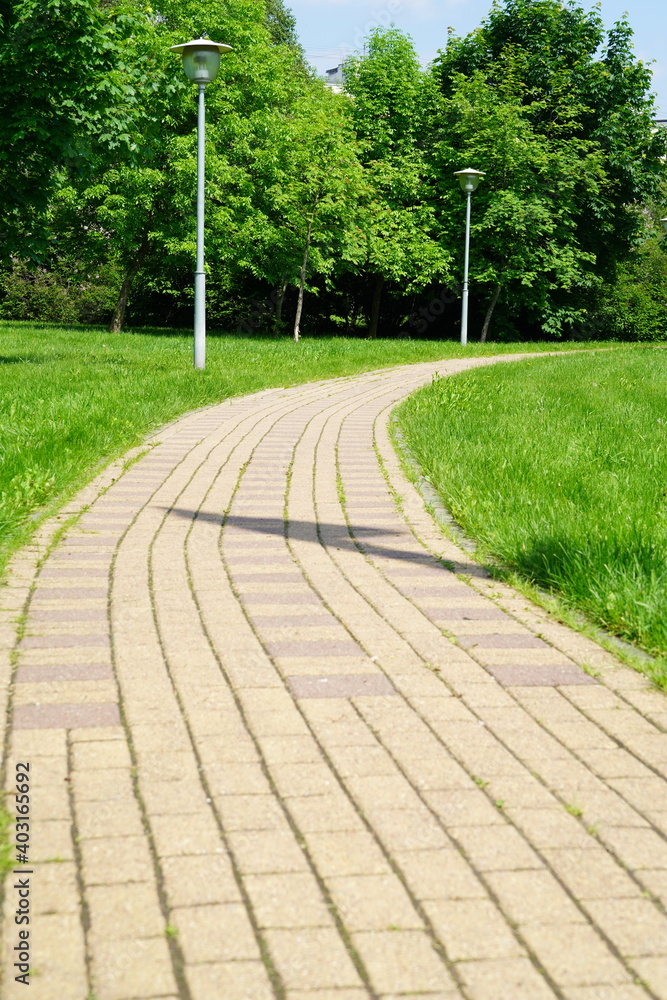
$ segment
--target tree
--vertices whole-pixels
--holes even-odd
[[[555,141],[535,128],[535,120],[543,114],[543,102],[523,103],[524,85],[509,73],[498,86],[490,89],[483,73],[476,71],[471,77],[457,76],[442,115],[444,136],[437,148],[437,167],[444,191],[445,227],[451,239],[462,248],[463,202],[458,187],[451,183],[454,164],[473,164],[487,174],[476,193],[472,242],[473,286],[489,287],[488,304],[480,339],[486,340],[495,306],[503,293],[506,314],[515,317],[523,312],[539,317],[544,332],[557,335],[563,326],[585,319],[586,309],[579,301],[581,292],[600,284],[595,272],[596,257],[581,244],[576,227],[583,197],[604,180],[600,151],[589,140],[569,137]],[[573,109],[564,103],[559,111],[563,122]]]
[[[102,150],[82,179],[70,176],[50,198],[49,220],[52,256],[76,244],[92,263],[112,259],[122,276],[112,322],[114,331],[122,327],[131,288],[141,274],[143,283],[163,296],[187,298],[191,295],[191,260],[194,256],[194,206],[196,183],[196,90],[186,82],[177,59],[169,53],[169,45],[200,32],[204,21],[211,35],[235,41],[234,51],[223,59],[219,79],[207,91],[207,242],[210,273],[209,302],[226,296],[239,274],[237,232],[257,216],[258,191],[253,177],[256,150],[266,139],[264,124],[273,117],[283,118],[303,93],[314,85],[288,45],[273,43],[262,9],[252,0],[238,0],[222,9],[215,0],[194,3],[189,0],[162,0],[159,17],[146,18],[125,47],[124,59],[132,74],[142,70],[142,89],[134,111],[132,150]]]
[[[0,205],[4,234],[0,254],[5,261],[14,253],[42,259],[48,250],[47,210],[51,199],[65,175],[85,177],[101,152],[122,154],[133,149],[135,115],[146,68],[141,61],[124,59],[131,37],[146,30],[149,13],[141,0],[130,0],[102,5],[95,0],[5,0],[0,31],[0,113],[3,123],[0,145]]]
[[[667,178],[662,185],[656,200],[651,200],[638,212],[641,232],[633,252],[620,267],[614,284],[603,286],[600,291],[598,309],[591,319],[590,334],[614,339],[647,341],[667,339],[667,245],[660,221],[667,216]]]
[[[276,44],[289,46],[301,53],[296,26],[296,20],[290,9],[286,8],[283,0],[264,0],[266,11],[266,21],[272,40]]]
[[[665,172],[666,134],[653,126],[654,106],[650,88],[650,71],[631,52],[631,29],[623,19],[606,36],[598,12],[587,12],[571,0],[497,0],[482,27],[461,40],[452,35],[435,63],[434,74],[443,97],[442,136],[436,168],[444,175],[475,154],[488,172],[477,203],[489,211],[478,225],[473,246],[480,259],[477,269],[482,280],[497,288],[500,273],[512,311],[555,336],[584,321],[602,282],[613,280],[618,265],[631,253],[639,228],[636,207],[652,195]],[[482,120],[489,112],[501,129],[502,149]],[[525,264],[528,281],[519,277]],[[528,231],[532,246],[525,246]]]
[[[435,280],[448,278],[450,254],[440,241],[425,175],[424,140],[432,126],[435,94],[430,77],[422,71],[410,39],[395,28],[377,28],[369,36],[366,55],[348,58],[344,66],[345,86],[352,98],[350,114],[362,148],[362,159],[366,169],[367,192],[353,236],[358,244],[359,271],[370,275],[373,286],[369,336],[377,336],[382,294],[386,281],[406,292],[421,290]]]
[[[329,282],[351,253],[348,238],[362,188],[362,174],[357,144],[347,116],[344,100],[317,82],[290,108],[289,114],[265,116],[261,143],[254,150],[255,213],[250,213],[242,230],[241,245],[245,263],[255,274],[267,277],[279,290],[278,303],[289,283],[297,287],[297,302],[293,333],[295,341],[299,339],[304,297],[309,273]]]

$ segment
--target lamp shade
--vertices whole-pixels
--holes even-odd
[[[472,168],[467,168],[454,173],[458,177],[462,190],[467,193],[474,192],[477,188],[481,179],[485,174]]]
[[[216,43],[204,37],[196,40],[171,47],[171,51],[182,55],[183,68],[186,75],[191,82],[199,84],[207,84],[213,81],[219,72],[221,53],[231,51],[231,46],[221,43]]]

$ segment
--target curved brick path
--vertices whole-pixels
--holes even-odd
[[[457,372],[476,362],[458,361],[407,367],[240,398],[185,417],[156,434],[151,449],[125,471],[118,463],[89,487],[16,560],[2,599],[0,670],[11,719],[5,786],[11,787],[16,761],[31,762],[32,840],[31,1000],[390,1000],[413,995],[433,1000],[639,1000],[667,996],[667,700],[597,646],[559,625],[510,589],[492,581],[440,533],[400,470],[386,431],[392,403],[439,373]],[[4,997],[28,996],[13,980],[16,892],[11,878],[5,887]],[[85,505],[85,513],[35,569],[57,524]],[[14,620],[26,608],[25,631],[17,637]]]

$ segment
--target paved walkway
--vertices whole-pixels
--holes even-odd
[[[21,875],[11,875],[5,889],[4,996],[9,1000],[390,1000],[414,996],[434,1000],[641,1000],[667,997],[667,700],[599,647],[555,622],[507,587],[492,581],[439,531],[399,467],[386,431],[391,405],[434,374],[459,372],[475,361],[417,365],[235,399],[183,418],[158,433],[134,464],[108,469],[20,554],[2,594],[0,672],[11,720],[5,786],[13,789],[17,762],[30,763],[31,987],[16,982]],[[47,553],[54,527],[84,506],[84,514]],[[23,608],[25,627],[17,636],[14,621]]]

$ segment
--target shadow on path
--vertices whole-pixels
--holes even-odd
[[[364,553],[392,559],[402,562],[410,562],[425,566],[441,565],[436,557],[426,552],[409,552],[373,543],[372,539],[379,537],[413,537],[408,528],[395,530],[350,524],[350,531],[337,524],[292,520],[286,521],[282,518],[272,517],[230,515],[225,518],[219,515],[178,508],[163,508],[176,516],[194,520],[202,520],[222,524],[224,519],[224,527],[234,527],[261,534],[283,538],[292,538],[302,541],[314,541],[313,530],[320,536],[325,534],[328,546],[334,546],[339,549],[358,550],[353,538],[363,545]]]

